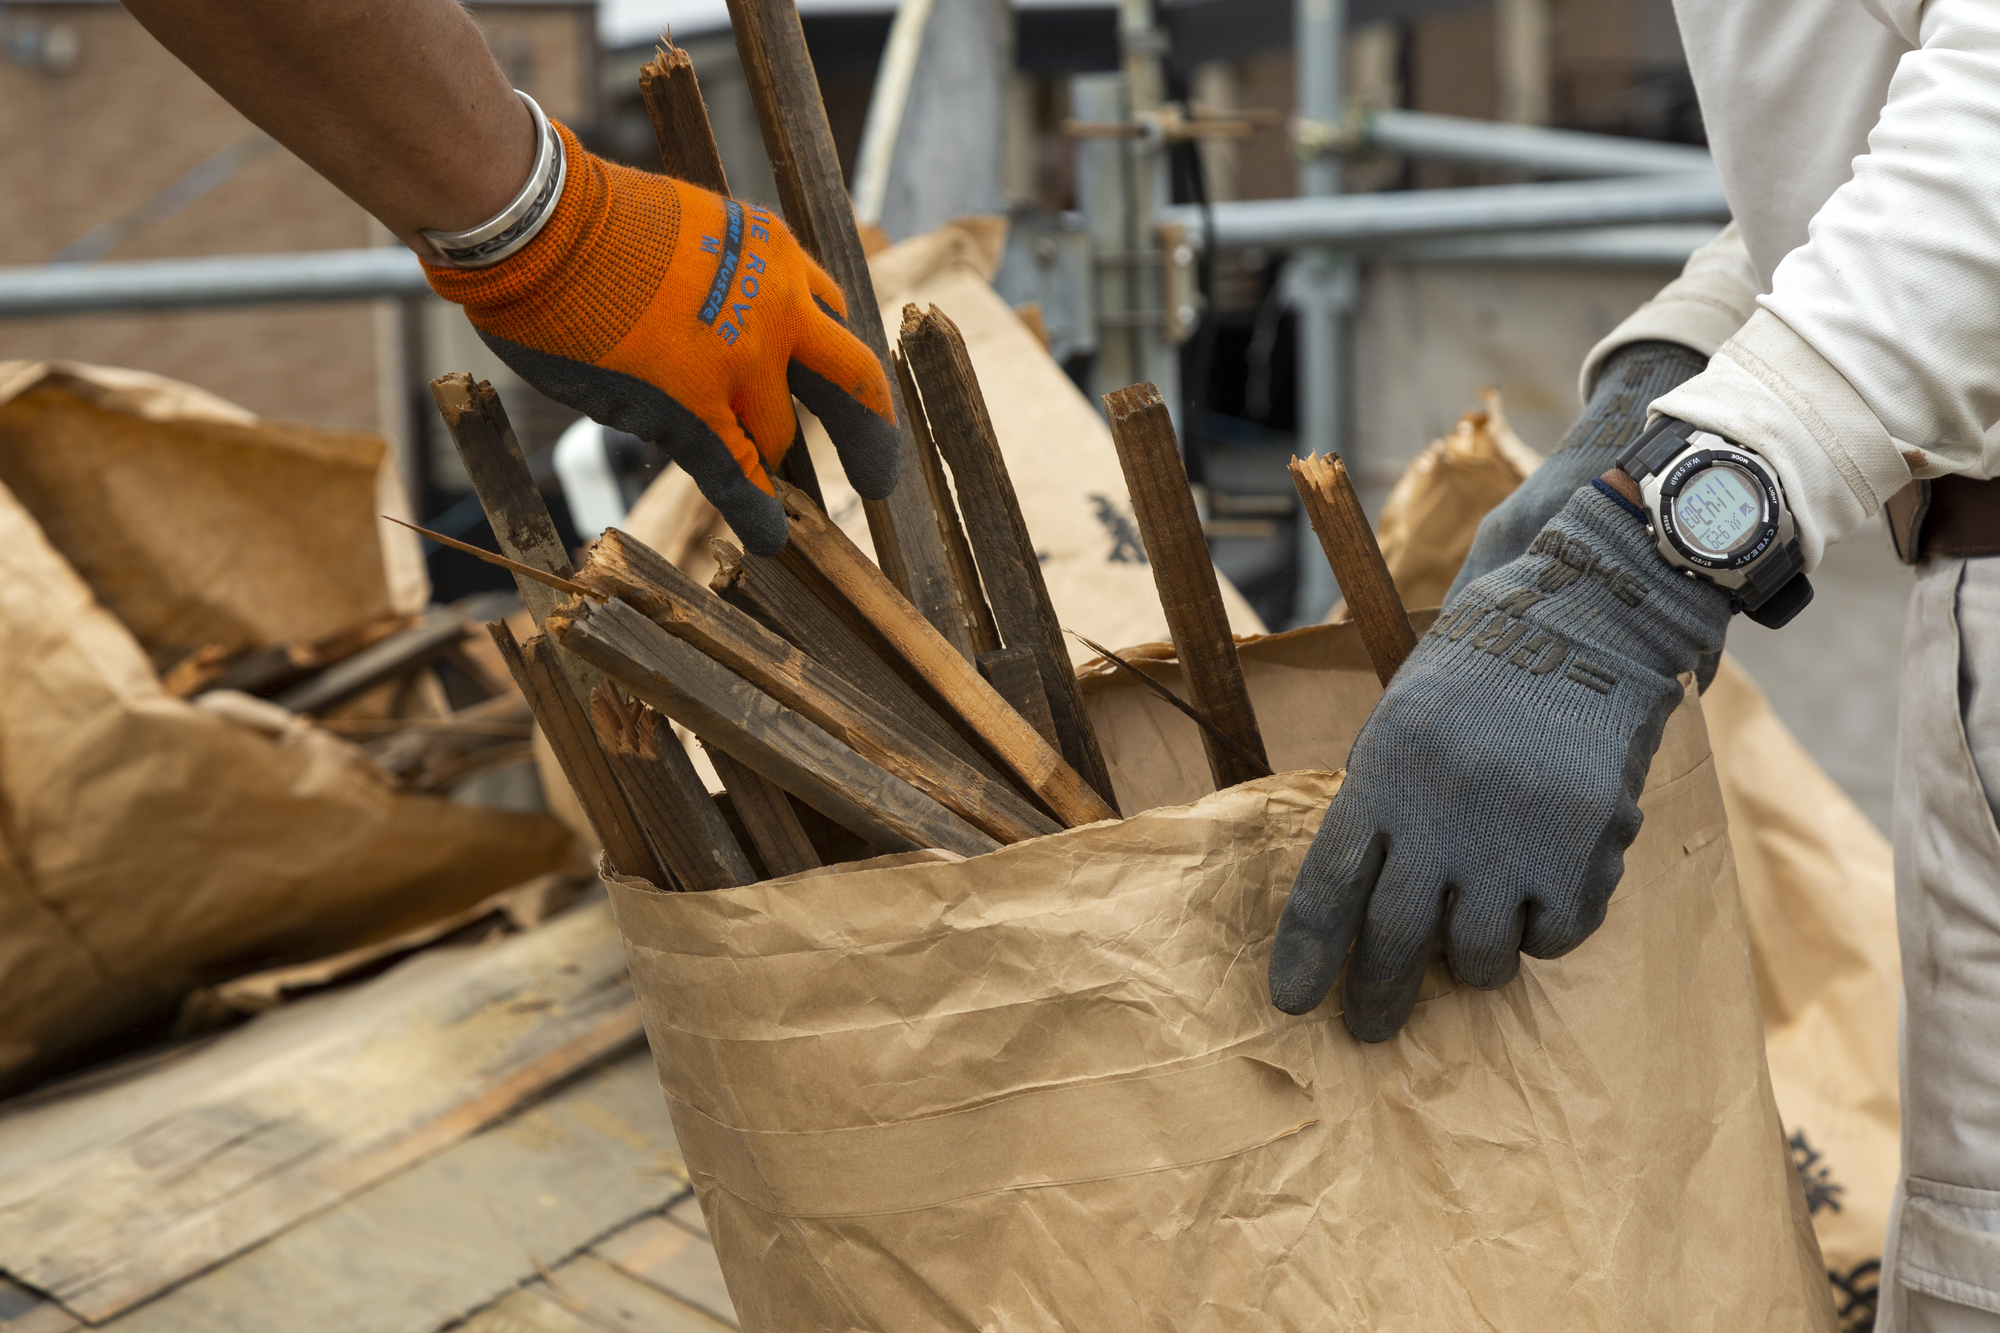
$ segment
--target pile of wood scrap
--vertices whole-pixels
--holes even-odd
[[[708,589],[641,542],[612,528],[575,568],[559,540],[493,389],[459,374],[432,383],[436,401],[540,633],[523,642],[503,625],[492,632],[600,840],[611,873],[681,890],[730,887],[870,854],[934,848],[964,856],[1117,815],[1112,786],[963,337],[942,312],[907,308],[897,351],[865,316],[853,325],[902,392],[902,481],[889,498],[864,506],[879,568],[823,512],[809,454],[792,448],[775,483],[792,528],[787,548],[770,558],[721,545]],[[1114,439],[1171,631],[1188,673],[1190,720],[1201,729],[1217,787],[1270,772],[1166,404],[1149,383],[1107,397]],[[794,8],[780,0],[735,0],[730,12],[789,226],[861,313],[875,308],[873,289]],[[668,172],[711,189],[728,190],[687,55],[668,46],[642,72],[641,85]],[[715,800],[666,723],[691,730],[713,761],[725,791]],[[1365,521],[1342,534],[1374,554],[1369,572],[1389,587]],[[1346,477],[1336,462],[1316,484],[1337,489]]]

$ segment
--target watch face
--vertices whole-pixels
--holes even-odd
[[[1740,468],[1720,463],[1703,470],[1683,486],[1671,502],[1679,537],[1699,553],[1718,560],[1726,559],[1759,535],[1762,527],[1762,492],[1756,481]]]

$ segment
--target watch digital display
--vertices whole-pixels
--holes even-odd
[[[1704,469],[1683,487],[1672,502],[1676,526],[1682,539],[1714,558],[1725,558],[1761,529],[1762,493],[1756,482],[1741,470],[1723,463]]]

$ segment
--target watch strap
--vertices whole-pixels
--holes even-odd
[[[1690,444],[1689,436],[1695,428],[1687,423],[1671,417],[1660,417],[1638,435],[1617,459],[1618,466],[1636,482],[1641,482],[1664,469],[1669,462],[1687,449]]]

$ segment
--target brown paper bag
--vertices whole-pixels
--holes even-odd
[[[223,691],[192,705],[165,691],[141,642],[103,606],[15,496],[0,486],[0,977],[0,1089],[14,1087],[122,1029],[171,1019],[183,996],[197,987],[264,967],[318,956],[404,931],[563,864],[570,840],[553,820],[399,793],[361,750],[304,721],[252,726],[282,709]],[[230,567],[156,571],[157,575],[218,593],[180,603],[209,608],[184,623],[251,626],[255,616],[231,616]],[[364,550],[348,568],[367,586],[348,608],[393,603],[371,517],[351,531]],[[154,407],[173,406],[173,390],[204,395],[153,377],[133,376]],[[376,482],[372,459],[343,494],[357,509]],[[287,633],[314,613],[294,608],[254,632]],[[327,541],[325,534],[300,533],[308,549]],[[31,404],[30,392],[0,410]]]
[[[624,881],[611,889],[669,1108],[745,1330],[1531,1329],[1542,1330],[1831,1329],[1826,1282],[1771,1096],[1720,797],[1697,704],[1690,700],[1671,722],[1642,801],[1647,818],[1603,930],[1565,960],[1527,962],[1515,984],[1476,992],[1435,971],[1406,1033],[1378,1047],[1352,1041],[1331,1005],[1296,1019],[1268,1005],[1264,959],[1286,891],[1339,778],[1331,774],[1377,692],[1355,633],[1343,625],[1248,644],[1245,671],[1261,715],[1296,720],[1271,732],[1274,764],[1316,766],[963,861],[928,852],[717,893],[670,896]],[[1201,753],[1190,724],[1125,681],[1098,678],[1089,697],[1125,800],[1170,786],[1147,772]]]
[[[1704,701],[1749,930],[1771,1078],[1845,1328],[1865,1328],[1872,1317],[1881,1253],[1900,1155],[1897,1031],[1901,984],[1890,845],[1786,729],[1747,673],[1726,654]],[[1489,391],[1485,411],[1466,414],[1451,437],[1435,443],[1407,469],[1385,505],[1377,533],[1406,604],[1427,607],[1440,603],[1462,564],[1479,521],[1531,471],[1536,457],[1506,429],[1497,396]]]
[[[207,645],[229,652],[280,643],[317,640],[386,614],[421,611],[430,592],[415,535],[379,519],[383,513],[410,518],[383,441],[376,436],[267,421],[190,386],[145,373],[65,362],[0,362],[0,478],[93,592],[162,666]]]

